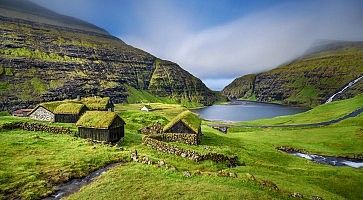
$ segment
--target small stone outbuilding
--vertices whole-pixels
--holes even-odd
[[[81,138],[87,138],[96,141],[117,142],[123,138],[125,133],[124,128],[125,123],[123,119],[113,112],[103,111],[87,111],[78,121],[76,125],[78,126],[78,133]]]
[[[55,122],[66,123],[76,123],[81,116],[81,115],[87,111],[87,107],[83,104],[77,103],[65,103],[60,105],[54,110],[55,118]]]
[[[190,111],[184,111],[172,120],[163,128],[163,132],[167,134],[170,133],[174,134],[176,138],[183,138],[182,135],[186,136],[184,138],[190,138],[191,135],[195,140],[194,144],[199,144],[201,141],[202,134],[201,129],[201,120],[198,115]],[[179,133],[180,136],[178,136]]]
[[[44,121],[54,122],[55,116],[53,112],[50,109],[43,105],[39,105],[31,111],[28,115],[31,119],[37,120]]]

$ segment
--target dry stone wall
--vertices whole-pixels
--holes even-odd
[[[21,129],[28,131],[43,131],[58,134],[65,134],[76,135],[77,133],[73,131],[68,128],[60,127],[49,126],[45,124],[36,123],[24,122],[12,122],[14,123],[10,123],[4,124],[0,126],[0,130],[4,130]]]
[[[200,143],[201,139],[200,135],[196,134],[182,133],[162,133],[164,134],[159,134],[149,135],[149,137],[162,141],[169,142],[180,142],[191,145],[197,145]]]
[[[221,154],[216,153],[212,153],[202,154],[195,151],[187,150],[158,140],[158,139],[150,137],[151,136],[144,136],[143,139],[143,144],[144,144],[152,148],[161,152],[172,154],[179,156],[198,162],[206,160],[210,160],[219,163],[226,163],[228,167],[234,167],[240,165],[239,161],[237,156],[228,156]]]

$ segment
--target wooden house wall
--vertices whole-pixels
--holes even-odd
[[[80,138],[86,138],[97,141],[113,142],[117,142],[118,141],[122,138],[124,137],[124,126],[119,126],[121,127],[117,127],[108,129],[99,129],[91,128],[79,127],[78,129]]]
[[[80,114],[55,114],[55,122],[68,123],[76,123],[79,119],[88,109],[84,106],[79,113]]]
[[[124,126],[125,122],[119,117],[116,117],[112,122],[110,126],[108,127],[111,128],[116,128],[122,126]]]
[[[70,114],[55,114],[55,122],[68,123],[76,123],[78,120],[80,116],[77,114],[78,115]]]

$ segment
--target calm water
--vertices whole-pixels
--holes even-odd
[[[287,106],[280,105],[274,104],[263,103],[244,101],[233,101],[228,104],[224,105],[215,105],[199,109],[193,110],[193,112],[199,113],[201,117],[208,120],[236,121],[246,121],[279,116],[294,114],[306,111],[307,109],[303,108]]]

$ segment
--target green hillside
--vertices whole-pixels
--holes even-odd
[[[129,95],[125,84],[138,90],[144,90],[156,96],[172,98],[181,101],[186,101],[198,104],[208,105],[217,100],[216,95],[200,80],[174,63],[162,60],[144,51],[131,46],[96,26],[71,17],[63,16],[39,6],[29,1],[14,1],[2,0],[0,6],[0,110],[11,110],[33,106],[40,102],[68,99],[72,99],[78,96],[109,96],[114,103],[126,102]]]
[[[254,98],[259,101],[272,102],[279,102],[285,104],[313,107],[323,103],[332,95],[351,81],[363,75],[363,42],[345,42],[335,48],[329,48],[329,45],[320,48],[317,52],[309,54],[272,70],[257,74],[253,84],[254,92],[247,92],[246,87],[251,89],[251,75],[247,75],[237,79],[225,88],[222,93],[228,96],[236,95],[237,98]],[[336,99],[343,99],[352,97],[363,92],[363,86],[362,81],[342,94],[337,96]]]

